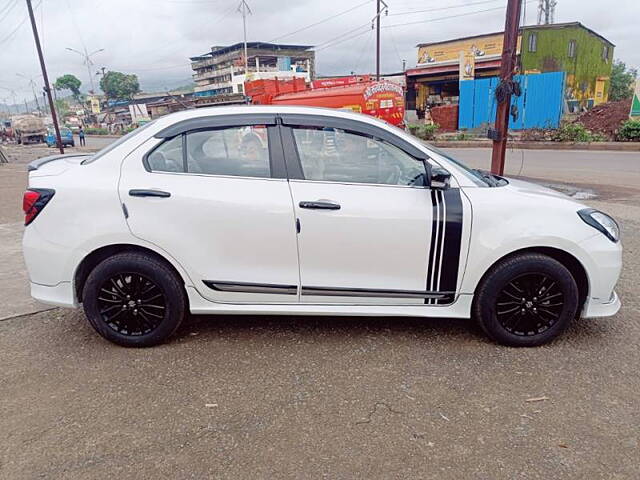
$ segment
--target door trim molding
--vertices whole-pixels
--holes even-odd
[[[404,290],[382,289],[343,288],[341,287],[313,287],[303,286],[301,290],[301,295],[326,296],[357,297],[401,298],[443,299],[453,294],[455,292],[442,292],[424,291]]]
[[[293,285],[269,284],[238,282],[222,282],[218,281],[204,280],[203,283],[208,287],[216,291],[225,292],[247,293],[270,294],[297,295],[297,286]]]
[[[300,294],[308,296],[362,297],[393,298],[407,298],[430,299],[444,301],[449,301],[454,297],[455,292],[443,291],[439,292],[431,291],[404,290],[388,289],[373,289],[334,287],[313,286],[302,286]],[[296,295],[298,292],[297,286],[291,285],[254,283],[242,282],[227,282],[206,280],[202,282],[208,287],[216,291],[225,292],[268,294]]]

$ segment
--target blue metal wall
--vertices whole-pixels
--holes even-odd
[[[514,79],[519,82],[522,88],[522,95],[518,97],[512,96],[512,104],[517,105],[519,114],[515,122],[511,116],[509,128],[516,130],[532,128],[555,128],[559,126],[563,111],[565,72],[551,72],[549,73],[518,75]],[[460,81],[459,118],[459,129],[465,129],[476,128],[490,125],[495,121],[496,109],[495,90],[500,81],[497,76],[473,80]]]

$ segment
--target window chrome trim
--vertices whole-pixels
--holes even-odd
[[[382,187],[386,187],[408,189],[431,190],[431,187],[427,186],[400,185],[384,184],[374,183],[354,182],[323,180],[297,179],[291,179],[290,181],[293,183],[306,183],[329,184],[334,185],[338,184],[342,185],[357,186]]]
[[[219,178],[238,179],[252,180],[275,181],[288,181],[284,178],[262,177],[247,176],[231,175],[226,175],[212,174],[189,172],[179,172],[157,171],[151,171],[147,173],[155,174],[178,175],[190,176],[209,177]]]

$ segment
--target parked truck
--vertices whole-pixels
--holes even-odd
[[[294,78],[290,80],[266,79],[245,82],[245,94],[251,98],[251,104],[279,104],[315,106],[353,111],[373,116],[384,120],[393,125],[404,126],[404,92],[402,86],[388,81],[376,81],[367,76],[315,81],[307,86],[303,79]]]
[[[24,115],[12,118],[12,124],[16,140],[18,144],[40,143],[44,142],[47,132],[43,120],[35,115]]]

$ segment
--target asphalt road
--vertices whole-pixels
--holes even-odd
[[[99,136],[89,136],[85,137],[86,143],[86,147],[97,150],[101,149],[108,145],[118,138],[110,137]]]
[[[148,350],[121,349],[104,341],[91,330],[80,312],[59,309],[0,321],[0,478],[172,478],[292,478],[575,479],[636,479],[640,470],[640,295],[640,181],[633,180],[640,170],[637,154],[537,152],[525,164],[524,174],[553,183],[579,179],[582,185],[595,186],[601,197],[585,203],[612,213],[621,222],[625,249],[623,274],[618,289],[624,307],[614,318],[577,321],[562,339],[542,348],[514,349],[492,345],[467,321],[429,319],[308,317],[193,317],[170,343]],[[13,193],[21,188],[25,178],[0,166],[0,205],[16,204]],[[475,162],[488,162],[489,150],[464,151]],[[10,210],[0,216],[0,223],[14,221]]]

